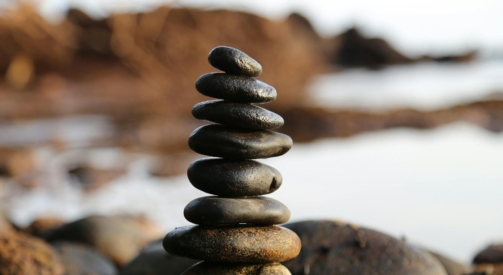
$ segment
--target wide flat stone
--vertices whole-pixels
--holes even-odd
[[[167,252],[178,256],[201,260],[216,262],[259,263],[282,262],[296,257],[300,251],[301,245],[300,240],[296,234],[288,229],[277,226],[255,226],[241,225],[239,226],[220,226],[216,227],[200,226],[189,226],[177,228],[166,235],[163,241],[163,245]]]
[[[206,120],[230,126],[251,129],[272,129],[281,127],[284,123],[283,118],[277,114],[261,107],[244,103],[237,103],[221,100],[213,100],[199,103],[194,106],[192,110],[192,113],[195,118],[202,120]]]
[[[181,275],[291,275],[290,271],[282,265],[277,263],[265,264],[242,264],[222,263],[204,262],[200,262],[189,269]]]
[[[211,97],[228,100],[236,102],[249,103],[263,103],[270,102],[276,99],[277,93],[275,88],[261,81],[247,77],[230,75],[218,73],[208,73],[210,74],[205,74],[198,78],[196,82],[196,89],[202,94]]]
[[[193,131],[189,138],[189,147],[196,152],[205,155],[233,159],[252,159],[273,157],[282,155],[289,151],[292,145],[292,140],[289,136],[279,133],[266,130],[252,130],[242,129],[213,124],[200,127]]]
[[[254,77],[259,76],[262,72],[262,66],[255,60],[243,52],[237,49],[230,47],[220,46],[215,48],[209,53],[208,58],[209,63],[215,68],[223,71],[229,74],[247,76]]]
[[[287,222],[290,217],[290,211],[284,204],[274,199],[263,197],[224,198],[215,196],[198,198],[190,202],[184,209],[184,215],[187,220],[193,223],[203,225],[215,225],[236,224],[243,223],[265,225],[281,224]]]
[[[256,161],[248,160],[233,160],[214,158],[198,159],[190,165],[187,172],[188,177],[193,186],[202,191],[212,194],[227,197],[254,196],[272,193],[278,189],[281,185],[283,180],[279,171],[272,167]]]

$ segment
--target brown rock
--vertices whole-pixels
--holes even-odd
[[[37,274],[38,275],[63,275],[63,267],[57,254],[50,246],[38,238],[32,237],[23,233],[4,231],[0,232],[0,274],[5,275]]]
[[[163,241],[163,245],[167,252],[178,256],[208,261],[253,263],[282,262],[293,258],[297,256],[300,250],[300,241],[295,233],[285,228],[277,226],[269,226],[255,227],[243,225],[241,226],[217,227],[189,226],[177,228],[166,235]]]
[[[133,259],[141,250],[145,246],[150,242],[161,237],[161,232],[156,227],[146,220],[132,217],[116,216],[104,217],[106,216],[92,216],[63,225],[46,236],[46,239],[50,241],[71,241],[84,243],[90,245],[109,257],[118,265],[121,266]]]
[[[475,264],[486,263],[503,263],[503,244],[492,244],[478,253],[473,260],[474,265]]]
[[[117,275],[118,271],[113,262],[101,253],[89,246],[74,243],[64,242],[59,242],[52,245],[57,252],[58,252],[65,270],[65,275],[88,275],[92,274],[107,275]]]
[[[269,264],[257,264],[253,265],[241,264],[225,264],[206,262],[202,262],[195,265],[181,275],[252,275],[291,275],[287,268],[280,264],[275,263]]]
[[[377,274],[396,275],[447,275],[446,271],[437,260],[425,252],[412,248],[402,241],[376,231],[334,221],[320,220],[322,221],[309,221],[287,224],[286,226],[298,234],[302,242],[302,250],[298,257],[283,264],[295,275],[301,275],[305,274],[316,275],[373,275]]]
[[[39,237],[43,237],[50,233],[49,232],[58,228],[64,224],[63,220],[60,219],[55,217],[47,217],[45,218],[40,218],[34,221],[27,227],[23,229],[23,232]]]

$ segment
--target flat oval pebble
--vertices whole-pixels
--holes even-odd
[[[262,72],[262,66],[255,60],[243,52],[237,49],[230,47],[220,46],[215,48],[209,53],[208,58],[209,63],[215,68],[223,71],[229,74],[246,76],[253,77],[259,76]]]
[[[181,275],[291,275],[290,271],[286,267],[282,265],[277,263],[263,264],[252,264],[230,263],[226,263],[200,262],[189,269]]]
[[[211,97],[228,100],[236,102],[249,103],[263,103],[270,102],[276,99],[277,95],[275,88],[261,81],[247,77],[230,75],[218,73],[208,73],[210,74],[205,74],[198,78],[196,82],[196,89],[202,94]]]
[[[198,159],[190,165],[187,173],[189,180],[193,186],[200,190],[211,194],[228,197],[254,196],[272,193],[278,189],[282,184],[282,177],[278,170],[272,167],[253,160],[233,160],[214,158]]]
[[[273,157],[282,155],[289,151],[292,145],[292,140],[289,136],[279,133],[266,130],[253,130],[241,129],[220,125],[213,124],[200,127],[193,131],[189,138],[189,147],[196,152],[201,154],[210,156],[234,159],[252,159]]]
[[[178,256],[201,260],[216,262],[262,263],[279,262],[285,261],[294,258],[299,254],[301,247],[301,243],[299,238],[295,233],[288,229],[278,226],[254,226],[242,225],[240,226],[220,226],[216,227],[202,226],[189,226],[177,228],[166,235],[163,241],[163,246],[168,253]]]
[[[203,225],[219,225],[244,223],[266,225],[280,224],[288,221],[290,217],[290,211],[285,205],[278,201],[270,198],[264,197],[223,198],[215,196],[198,198],[190,202],[184,209],[184,215],[187,220],[193,223]]]
[[[282,117],[275,113],[255,105],[240,103],[236,103],[223,100],[213,100],[199,103],[194,106],[192,110],[192,113],[195,118],[202,120],[206,120],[230,126],[252,129],[273,129],[283,126],[284,122]]]

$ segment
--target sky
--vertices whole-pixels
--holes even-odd
[[[50,19],[57,20],[59,15],[70,6],[79,7],[97,16],[103,16],[110,12],[138,10],[148,10],[164,4],[173,4],[181,6],[198,7],[213,9],[218,8],[234,9],[255,13],[268,18],[278,20],[283,18],[293,11],[297,11],[309,18],[315,27],[322,35],[327,36],[338,33],[354,25],[359,26],[367,36],[382,36],[388,40],[401,51],[411,56],[416,56],[428,53],[439,55],[451,53],[458,53],[473,49],[483,49],[486,54],[503,53],[503,0],[393,0],[353,0],[349,1],[331,0],[220,0],[63,0],[30,0],[38,2],[41,11]]]

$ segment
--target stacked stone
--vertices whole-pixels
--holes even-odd
[[[203,102],[195,105],[192,111],[195,118],[218,123],[203,126],[194,130],[189,139],[189,146],[197,153],[214,157],[198,160],[191,164],[188,170],[188,177],[193,186],[205,192],[215,195],[195,199],[185,207],[184,215],[187,220],[198,225],[177,228],[164,238],[163,245],[167,252],[175,255],[203,261],[186,270],[185,275],[204,274],[208,275],[217,274],[222,275],[229,274],[282,275],[291,273],[279,263],[293,258],[299,254],[301,245],[299,238],[293,231],[276,225],[289,221],[290,213],[287,207],[280,202],[273,199],[261,196],[275,191],[282,185],[282,177],[276,169],[251,159],[268,158],[285,154],[292,147],[292,139],[286,135],[269,130],[283,126],[283,120],[279,115],[253,104],[272,102],[276,97],[276,91],[272,86],[252,78],[261,74],[262,68],[258,62],[239,50],[228,47],[216,47],[210,53],[208,58],[210,65],[226,73],[211,73],[203,75],[196,81],[196,89],[203,95],[220,99]]]

